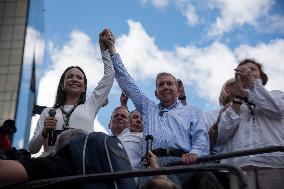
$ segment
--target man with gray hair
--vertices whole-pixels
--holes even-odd
[[[144,124],[144,135],[151,135],[154,137],[153,144],[153,153],[158,156],[158,161],[161,166],[165,163],[176,160],[177,161],[181,160],[186,164],[194,163],[198,157],[210,154],[209,153],[209,142],[207,130],[205,127],[203,116],[201,110],[192,106],[183,106],[179,100],[177,100],[179,94],[177,82],[176,78],[172,74],[164,72],[157,74],[155,96],[159,99],[160,103],[156,105],[155,102],[146,97],[139,89],[125,68],[118,53],[116,53],[114,45],[114,36],[111,34],[108,39],[113,42],[108,44],[108,47],[115,70],[115,77],[120,87],[123,91],[133,102],[137,110],[141,113]],[[175,176],[174,181],[179,184],[182,182],[183,178]]]
[[[130,129],[130,119],[128,111],[124,106],[120,106],[116,108],[115,108],[112,114],[111,120],[109,126],[113,135],[118,137],[122,143],[126,151],[132,167],[133,169],[137,169],[143,155],[143,149],[142,151],[143,145],[143,133],[141,132],[132,132]]]

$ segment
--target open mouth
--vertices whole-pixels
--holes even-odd
[[[69,87],[76,88],[81,86],[78,84],[72,84],[68,86],[71,86]]]

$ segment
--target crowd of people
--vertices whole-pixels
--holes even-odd
[[[159,101],[158,105],[142,93],[125,67],[122,60],[115,47],[115,37],[109,29],[104,29],[99,36],[99,41],[104,68],[104,76],[90,96],[86,99],[87,79],[83,70],[77,66],[68,67],[61,76],[57,90],[56,99],[53,107],[43,109],[33,136],[29,144],[29,153],[36,154],[43,145],[44,152],[40,158],[22,158],[18,160],[0,160],[0,186],[39,179],[76,175],[76,170],[68,144],[80,136],[93,131],[93,123],[100,108],[108,103],[108,96],[115,78],[122,91],[120,98],[121,105],[113,110],[109,124],[111,135],[117,137],[121,142],[128,156],[129,162],[133,170],[142,169],[153,169],[165,166],[165,164],[175,161],[181,161],[184,165],[195,164],[199,157],[214,154],[272,146],[284,146],[284,93],[278,90],[268,91],[265,87],[268,77],[263,70],[262,65],[253,59],[245,59],[239,63],[232,78],[226,81],[221,90],[219,99],[220,109],[204,113],[198,108],[191,105],[187,101],[182,81],[170,73],[164,72],[157,74],[154,94]],[[279,188],[284,182],[284,153],[277,152],[266,154],[252,155],[244,157],[225,159],[220,162],[240,167],[246,172],[249,188],[258,189]],[[138,188],[225,188],[211,172],[188,175],[184,173],[149,177],[141,177],[135,180]],[[230,188],[238,188],[238,181],[236,177],[230,176]],[[144,138],[148,135],[154,136],[149,150]],[[132,100],[136,110],[129,111],[127,104],[128,98]],[[148,160],[146,154],[150,154]],[[51,144],[54,139],[55,145]]]

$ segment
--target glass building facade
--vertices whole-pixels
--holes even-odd
[[[7,119],[12,119],[16,121],[17,131],[13,138],[13,145],[18,148],[26,148],[28,143],[32,114],[32,110],[33,106],[36,102],[36,93],[38,84],[36,79],[38,70],[38,65],[40,65],[43,59],[44,47],[43,33],[44,25],[44,17],[43,0],[0,0],[0,121],[2,126],[3,121]]]

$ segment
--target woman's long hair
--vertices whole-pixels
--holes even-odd
[[[84,77],[85,90],[81,94],[79,99],[78,104],[84,104],[86,100],[87,83],[87,79],[85,74],[83,70],[78,66],[70,66],[65,70],[61,76],[58,86],[57,91],[55,102],[53,108],[57,108],[64,105],[66,100],[66,95],[64,90],[63,89],[64,81],[67,70],[68,71],[73,68],[75,68],[79,70],[83,73]]]

